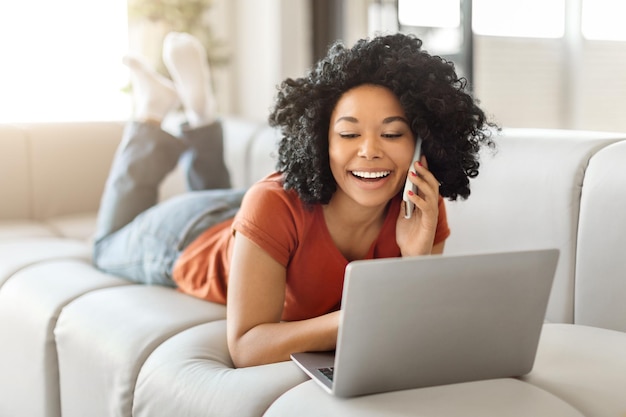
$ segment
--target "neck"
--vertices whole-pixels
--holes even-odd
[[[351,200],[347,201],[339,201],[333,197],[328,205],[322,206],[324,218],[329,233],[336,247],[348,261],[365,258],[370,249],[372,244],[378,236],[384,224],[386,209],[386,205],[381,207],[364,207],[357,204]]]
[[[383,225],[388,204],[374,207],[366,207],[359,205],[352,200],[346,199],[337,194],[335,194],[328,204],[323,206],[324,213],[327,223],[337,225],[341,225],[341,227],[355,231],[358,230],[366,230],[371,228],[372,226],[379,227]]]

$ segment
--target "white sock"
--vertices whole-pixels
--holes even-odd
[[[173,80],[184,108],[189,126],[194,127],[209,124],[215,120],[216,114],[216,102],[212,88],[210,71],[205,49],[195,37],[186,33],[171,32],[164,38],[163,53],[163,60]]]
[[[179,103],[178,95],[173,83],[168,79],[157,72],[140,58],[135,56],[126,56],[123,60],[124,64],[128,66],[130,70],[134,107],[134,115],[136,120],[143,121],[152,121],[160,123],[171,110],[176,107]]]

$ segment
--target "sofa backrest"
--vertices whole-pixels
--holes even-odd
[[[24,216],[29,216],[32,211],[30,198],[31,194],[30,187],[31,182],[29,168],[29,151],[27,143],[27,132],[17,126],[9,125],[0,125],[0,219],[13,219],[24,218]]]
[[[83,123],[36,123],[21,125],[0,125],[0,220],[41,220],[96,212],[113,157],[123,132],[124,122],[87,122]],[[224,126],[226,163],[231,173],[231,179],[234,187],[247,187],[256,179],[272,171],[275,165],[273,154],[277,138],[277,131],[262,123],[257,123],[235,118],[224,118]],[[164,182],[161,192],[161,200],[182,192],[185,188],[181,173],[176,171]]]
[[[97,210],[105,179],[123,127],[122,123],[100,122],[88,123],[36,123],[24,125],[0,125],[0,190],[2,201],[0,212],[0,219],[35,219],[39,220],[61,215],[89,212]]]
[[[506,129],[497,140],[497,151],[493,154],[488,149],[483,155],[480,175],[472,183],[472,194],[467,201],[447,202],[448,215],[452,233],[446,244],[446,253],[465,253],[557,247],[561,254],[547,316],[550,321],[588,324],[626,331],[626,265],[622,254],[626,244],[626,166],[626,135],[588,132],[527,129]],[[25,220],[46,221],[67,236],[89,236],[112,158],[122,135],[124,122],[93,122],[49,124],[0,125],[0,222]],[[234,188],[244,188],[275,169],[277,132],[266,124],[225,117],[224,124],[226,161]],[[161,190],[161,199],[185,191],[181,173],[175,171],[166,181]],[[84,213],[86,221],[71,222]]]
[[[446,253],[461,253],[518,250],[541,248],[558,248],[561,252],[547,314],[549,321],[572,323],[574,319],[575,268],[580,204],[584,176],[590,158],[599,151],[617,141],[624,139],[625,135],[572,131],[525,129],[506,129],[497,139],[497,152],[487,151],[482,155],[482,162],[479,176],[471,182],[471,196],[465,201],[449,202],[447,206],[452,233],[446,245]]]

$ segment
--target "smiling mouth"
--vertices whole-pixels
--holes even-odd
[[[362,180],[369,180],[367,181],[378,180],[384,178],[390,175],[391,171],[380,171],[376,172],[360,171],[351,171],[351,174],[355,177]]]

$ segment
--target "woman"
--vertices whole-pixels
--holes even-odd
[[[115,160],[103,198],[95,250],[95,263],[102,269],[138,282],[177,286],[182,292],[227,305],[227,341],[234,364],[239,367],[287,360],[292,352],[331,350],[335,348],[344,269],[349,260],[439,254],[449,233],[442,196],[452,199],[469,196],[469,179],[478,175],[478,151],[482,145],[491,145],[489,123],[456,74],[452,65],[421,50],[421,41],[412,36],[399,34],[358,41],[351,49],[337,43],[305,77],[283,81],[269,123],[282,131],[277,172],[259,181],[246,192],[229,190],[228,174],[223,162],[220,123],[215,121],[204,52],[194,38],[174,33],[165,40],[164,59],[175,83],[171,84],[136,60],[131,60],[140,122],[130,124]],[[191,193],[155,205],[157,186],[180,159],[185,166]],[[179,96],[190,124],[177,139],[160,129],[159,124]],[[409,220],[402,215],[402,190],[410,167],[415,172],[408,176],[419,192],[408,195],[417,208]],[[417,136],[423,140],[421,161],[412,161]]]

